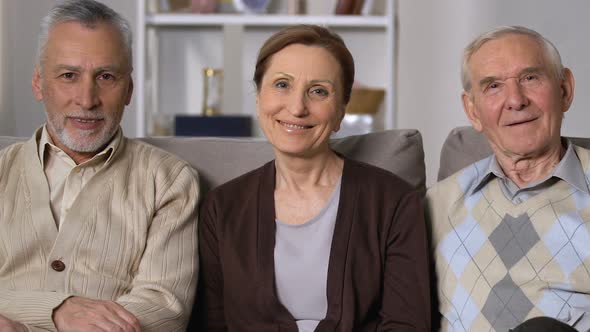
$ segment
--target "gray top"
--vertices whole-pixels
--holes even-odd
[[[589,194],[588,187],[585,180],[585,175],[580,161],[570,141],[566,139],[567,150],[563,157],[551,173],[545,178],[537,182],[531,183],[524,187],[520,188],[511,180],[505,174],[499,165],[495,156],[491,156],[486,170],[486,174],[476,188],[475,191],[482,188],[486,184],[494,177],[498,177],[500,179],[499,183],[503,193],[506,198],[516,204],[518,204],[529,199],[552,185],[560,179],[565,181],[580,190]]]
[[[288,225],[276,219],[276,240],[274,252],[275,270],[275,275],[278,298],[295,319],[300,332],[314,331],[320,320],[325,318],[327,310],[327,276],[330,252],[339,202],[341,182],[340,179],[327,203],[317,216],[302,225]]]

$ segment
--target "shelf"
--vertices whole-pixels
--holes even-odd
[[[374,28],[386,28],[390,23],[387,16],[334,15],[323,16],[287,15],[275,15],[269,14],[265,15],[207,14],[191,14],[176,13],[172,14],[155,14],[146,16],[146,24],[150,26],[177,26],[181,27],[200,26],[221,26],[231,24],[237,25],[256,26],[284,26],[296,24],[314,24],[335,27]]]
[[[147,0],[136,0],[138,22],[136,38],[138,53],[136,60],[136,119],[138,136],[150,135],[159,116],[190,114],[192,110],[200,109],[203,88],[199,68],[210,67],[223,68],[225,76],[223,103],[229,114],[256,116],[256,100],[250,76],[253,69],[259,48],[265,40],[282,27],[298,24],[322,25],[336,30],[346,43],[354,57],[356,70],[355,79],[368,86],[383,88],[386,92],[383,103],[375,118],[376,129],[395,129],[395,66],[396,28],[395,24],[396,0],[375,0],[375,13],[385,13],[376,15],[323,15],[243,14],[149,13],[146,9]],[[253,121],[253,129],[256,135],[262,134]]]

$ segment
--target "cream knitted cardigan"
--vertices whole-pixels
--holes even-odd
[[[32,330],[56,330],[51,317],[54,309],[70,296],[77,296],[116,301],[137,317],[141,323],[143,331],[177,331],[185,329],[191,310],[198,276],[197,223],[198,180],[191,166],[168,153],[141,142],[124,138],[112,158],[85,186],[75,201],[58,231],[50,210],[48,186],[38,158],[36,136],[28,141],[16,144],[0,151],[0,314],[25,324]],[[59,273],[51,267],[57,259],[65,264],[65,269]]]

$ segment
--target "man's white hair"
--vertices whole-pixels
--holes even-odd
[[[50,30],[57,24],[68,22],[77,22],[85,26],[92,27],[99,23],[104,23],[109,24],[116,28],[120,35],[124,45],[129,65],[132,66],[132,32],[128,21],[115,11],[102,3],[92,0],[70,0],[66,1],[62,1],[55,5],[42,20],[38,37],[36,64],[41,71]]]
[[[539,33],[531,29],[520,26],[501,26],[480,35],[467,45],[463,53],[461,72],[461,77],[463,88],[465,92],[471,92],[471,82],[469,68],[468,64],[473,54],[480,49],[483,45],[489,41],[495,40],[510,34],[516,34],[528,36],[537,42],[542,48],[545,54],[545,58],[549,63],[552,68],[552,72],[557,79],[561,81],[564,77],[564,69],[559,52],[553,44]]]

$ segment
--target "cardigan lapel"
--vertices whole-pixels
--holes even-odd
[[[275,320],[281,324],[281,330],[290,331],[290,330],[297,331],[294,317],[291,314],[282,304],[279,300],[276,292],[274,254],[276,231],[274,191],[275,187],[275,169],[274,160],[265,165],[262,173],[257,195],[258,199],[257,224],[258,233],[257,254],[259,263],[258,268],[259,281],[259,286],[261,290],[261,296],[259,300],[262,301],[264,306]]]
[[[327,288],[328,308],[325,319],[320,322],[315,331],[335,331],[341,319],[343,306],[343,297],[344,287],[347,265],[347,256],[350,239],[351,230],[354,219],[356,208],[356,203],[359,187],[356,182],[357,177],[354,173],[354,167],[345,157],[342,177],[340,198],[332,242],[329,261],[327,280]]]
[[[350,235],[355,213],[355,203],[359,187],[356,183],[353,165],[345,159],[342,177],[340,199],[331,247],[327,279],[327,291],[328,305],[326,317],[318,325],[314,331],[335,331],[342,315],[344,283],[346,271],[346,264]],[[261,300],[270,313],[286,326],[281,326],[286,330],[296,329],[295,320],[288,310],[280,302],[276,293],[275,278],[274,253],[276,231],[274,195],[275,183],[275,171],[274,161],[265,165],[258,190],[258,254],[260,278]]]
[[[71,205],[72,208],[62,222],[60,230],[67,229],[67,233],[62,231],[58,233],[58,240],[53,249],[68,245],[69,241],[65,240],[73,235],[71,234],[80,234],[86,225],[79,221],[84,220],[89,216],[93,216],[90,220],[96,220],[96,210],[89,211],[85,209],[83,210],[76,207],[86,206],[84,202],[98,202],[105,196],[113,191],[113,177],[111,174],[115,173],[117,168],[126,167],[121,158],[125,153],[127,142],[127,138],[122,136],[118,144],[105,163],[89,180],[75,198]],[[88,188],[103,188],[98,192]],[[96,205],[92,205],[93,210]],[[99,185],[94,184],[99,182]]]
[[[38,130],[30,140],[24,143],[24,156],[25,164],[24,173],[31,199],[31,211],[32,219],[36,229],[41,237],[44,238],[44,252],[49,253],[54,242],[57,236],[57,225],[49,206],[50,197],[48,184],[38,156],[37,143],[36,139]]]

